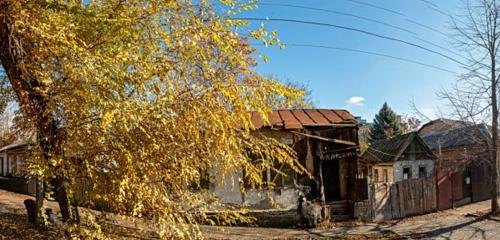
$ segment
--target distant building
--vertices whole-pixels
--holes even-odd
[[[439,208],[441,210],[466,204],[470,202],[475,202],[484,200],[489,198],[492,186],[491,167],[488,149],[491,139],[491,134],[488,126],[484,124],[473,124],[462,121],[441,118],[424,124],[419,131],[419,134],[438,158],[436,164],[436,172],[438,180],[439,202]]]
[[[360,143],[367,143],[369,139],[370,130],[373,124],[374,123],[370,123],[365,119],[364,119],[360,116],[356,116],[355,119],[359,126],[358,131],[358,135]]]
[[[366,151],[361,155],[361,162],[365,167],[364,171],[366,171],[370,181],[374,183],[385,182],[392,183],[415,178],[425,178],[433,176],[434,172],[434,162],[436,158],[429,148],[416,132],[412,132],[402,135],[396,136],[387,140],[382,140],[372,143]]]
[[[28,157],[30,153],[30,144],[23,142],[19,143],[13,144],[0,148],[0,189],[3,189],[24,194],[35,194],[35,182],[26,178],[27,170],[25,166],[25,161]]]
[[[24,176],[25,170],[23,166],[24,165],[24,161],[27,157],[29,153],[29,143],[16,143],[0,148],[0,176],[7,177],[20,177]]]

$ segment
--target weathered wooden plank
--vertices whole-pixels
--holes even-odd
[[[411,189],[412,194],[413,208],[413,215],[416,215],[420,213],[419,200],[418,188],[419,184],[419,179],[414,179],[416,180],[412,181],[412,185],[413,185]]]
[[[414,214],[415,212],[415,208],[414,195],[412,189],[415,187],[413,183],[414,183],[414,181],[408,180],[409,181],[405,181],[406,185],[406,191],[408,192],[407,196],[408,202],[408,213],[410,216]]]
[[[432,177],[432,182],[434,183],[430,185],[432,189],[432,201],[433,205],[432,207],[432,211],[436,211],[437,209],[437,191],[436,186],[437,188],[436,184],[434,184],[436,181],[435,177]]]
[[[398,196],[399,198],[398,186],[397,184],[393,184],[391,187],[391,205],[392,215],[393,219],[396,219],[401,218],[399,207],[400,209],[399,203]]]
[[[405,193],[405,188],[401,181],[397,183],[398,187],[398,198],[400,209],[399,207],[400,213],[400,217],[402,218],[406,216],[406,210]]]
[[[426,212],[430,212],[432,211],[433,203],[432,195],[433,195],[432,191],[433,191],[432,185],[436,184],[434,183],[432,178],[428,178],[426,182],[426,199],[427,203]]]
[[[408,182],[409,201],[410,205],[410,215],[414,215],[415,213],[416,204],[415,203],[415,195],[414,191],[415,187],[415,181],[410,181],[412,180],[406,182]]]
[[[418,201],[419,213],[417,214],[423,214],[425,212],[424,207],[424,196],[423,191],[424,179],[419,179],[418,183],[418,187],[416,189],[418,197],[417,196]]]
[[[392,219],[391,199],[391,195],[390,186],[386,184],[384,184],[385,195],[384,196],[385,200],[384,207],[384,218],[385,220],[389,220]]]

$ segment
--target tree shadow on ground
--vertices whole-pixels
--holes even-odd
[[[469,221],[451,226],[443,227],[436,229],[424,232],[413,234],[409,237],[416,238],[429,238],[433,239],[438,237],[444,239],[452,239],[451,236],[457,231],[467,227],[469,228],[470,236],[468,237],[473,237],[476,239],[487,239],[485,230],[478,227],[472,226],[472,224],[484,221],[487,218],[482,217],[476,218]]]

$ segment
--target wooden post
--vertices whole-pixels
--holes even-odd
[[[320,198],[322,205],[325,205],[326,203],[326,199],[324,191],[323,173],[322,172],[322,160],[320,159],[318,159],[319,166],[318,169],[319,174],[320,194]]]

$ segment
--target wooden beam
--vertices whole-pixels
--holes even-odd
[[[292,132],[292,133],[300,135],[317,139],[322,141],[331,142],[339,144],[347,145],[352,146],[357,146],[357,144],[355,142],[343,140],[337,139],[328,138],[315,135],[308,134],[294,131],[289,131]]]

